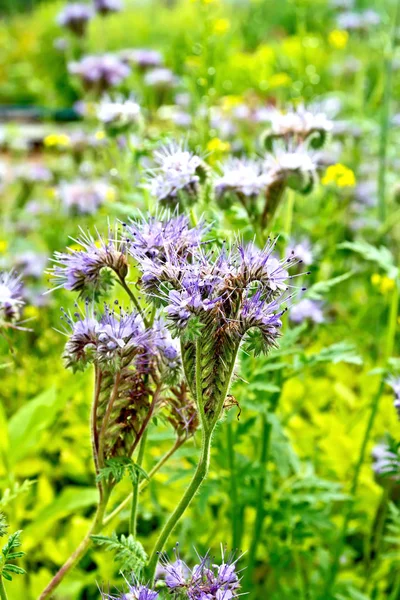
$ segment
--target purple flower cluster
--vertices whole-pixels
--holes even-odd
[[[68,3],[59,14],[57,18],[57,22],[59,25],[68,29],[75,34],[82,37],[85,34],[88,23],[94,15],[92,8],[86,4],[75,2],[77,3]]]
[[[129,585],[129,590],[127,593],[123,593],[122,596],[114,596],[107,594],[102,593],[102,599],[105,600],[158,600],[159,596],[158,592],[155,591],[144,585],[136,584],[133,585]]]
[[[130,73],[130,69],[118,56],[111,54],[105,54],[100,56],[92,55],[88,55],[78,62],[71,62],[68,66],[70,73],[79,76],[86,88],[102,92],[112,87],[120,85],[124,79],[128,77]]]
[[[92,181],[81,179],[71,182],[62,182],[57,190],[62,204],[68,213],[81,215],[86,214],[94,214],[108,200],[114,199],[115,195],[114,188],[104,181]]]
[[[290,314],[290,320],[296,323],[301,323],[304,321],[310,321],[316,324],[324,323],[324,316],[321,303],[307,298],[303,298],[298,303],[291,307]]]
[[[155,50],[149,49],[125,49],[120,52],[120,56],[122,60],[142,70],[151,69],[156,67],[160,67],[163,63],[163,57],[161,53]]]
[[[51,271],[52,279],[57,288],[62,287],[68,290],[75,291],[89,298],[95,297],[108,289],[113,282],[108,273],[102,269],[112,269],[122,281],[126,277],[128,270],[125,247],[124,243],[120,243],[111,239],[105,241],[100,235],[96,241],[90,234],[81,230],[81,235],[78,239],[74,240],[80,249],[69,249],[68,253],[56,252],[53,261],[55,265]]]
[[[271,183],[271,179],[268,174],[263,173],[262,163],[254,160],[242,160],[234,158],[223,165],[222,174],[214,183],[214,189],[217,201],[224,201],[228,197],[236,196],[240,199],[246,200],[250,198],[256,199],[267,187]]]
[[[10,323],[15,323],[20,317],[22,308],[24,304],[22,294],[23,288],[20,276],[19,276],[12,271],[10,272],[0,272],[0,325]]]
[[[94,0],[94,3],[96,12],[102,15],[106,15],[112,13],[120,12],[123,8],[123,4],[122,0]]]
[[[234,560],[233,556],[228,557],[226,561],[222,551],[222,564],[214,564],[208,552],[204,557],[200,557],[200,562],[191,569],[179,557],[178,552],[175,562],[171,563],[164,556],[162,562],[167,588],[175,593],[180,593],[182,598],[185,597],[191,600],[231,600],[239,597],[240,579],[236,570],[236,565],[240,557]]]
[[[161,91],[168,90],[176,86],[178,82],[178,78],[170,69],[163,67],[158,67],[150,70],[145,74],[144,78],[144,82],[147,86]]]
[[[156,167],[151,178],[151,191],[158,201],[164,204],[175,206],[179,201],[183,194],[186,200],[196,200],[199,190],[199,184],[206,176],[206,168],[204,163],[201,158],[188,150],[181,144],[171,144],[155,152],[154,156]]]

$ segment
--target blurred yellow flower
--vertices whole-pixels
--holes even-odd
[[[230,22],[228,19],[224,18],[219,18],[221,19],[217,19],[214,23],[213,28],[214,33],[221,35],[225,33],[229,30],[230,26]]]
[[[277,73],[272,75],[268,80],[269,87],[272,88],[283,87],[287,87],[291,85],[292,81],[291,77],[286,73],[280,72],[282,73]]]
[[[64,134],[48,134],[44,139],[44,143],[45,147],[51,148],[52,147],[68,147],[70,144],[70,139],[68,135]]]
[[[7,249],[8,245],[8,242],[5,240],[0,240],[0,253],[4,253]]]
[[[57,197],[57,189],[53,187],[50,187],[46,189],[46,194],[48,198],[53,199]]]
[[[339,187],[352,187],[356,185],[356,179],[353,171],[341,163],[337,163],[337,164],[329,166],[326,170],[325,174],[321,181],[323,185],[328,185],[333,184]]]
[[[200,57],[194,56],[189,56],[185,61],[185,65],[189,67],[190,68],[197,68],[201,65],[201,61]]]
[[[225,142],[218,138],[214,138],[209,141],[207,145],[207,149],[209,152],[222,153],[228,152],[230,150],[230,146],[229,142]]]
[[[24,310],[24,317],[31,319],[33,318],[37,318],[39,314],[39,310],[38,307],[34,306],[26,306]]]
[[[222,100],[221,105],[223,110],[229,110],[234,107],[239,105],[242,104],[243,100],[242,96],[238,95],[227,95],[222,98]]]
[[[105,132],[100,130],[95,133],[95,138],[100,141],[104,139],[105,137]]]
[[[331,31],[328,37],[329,44],[334,48],[338,49],[342,49],[346,47],[348,41],[349,35],[347,31],[343,30],[339,30],[335,29],[335,30]]]
[[[382,276],[375,272],[371,277],[371,282],[374,286],[378,288],[380,292],[384,295],[393,290],[396,284],[394,279],[392,279],[385,275]]]
[[[106,197],[107,201],[112,202],[114,202],[116,199],[116,193],[114,189],[110,187],[107,191],[106,193]]]

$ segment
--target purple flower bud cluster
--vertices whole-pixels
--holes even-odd
[[[290,314],[290,320],[296,323],[301,323],[304,321],[310,321],[316,324],[324,323],[324,316],[321,303],[317,301],[306,298],[304,298],[297,303],[291,307]]]
[[[122,0],[94,0],[95,9],[98,14],[105,15],[112,13],[120,12],[123,8],[123,4]]]
[[[155,50],[149,49],[125,49],[120,52],[120,56],[122,60],[142,70],[151,69],[156,67],[160,67],[163,63],[163,57],[161,53]]]
[[[215,180],[214,185],[214,189],[217,201],[221,202],[227,195],[233,195],[241,199],[257,198],[260,194],[266,190],[267,186],[271,183],[271,179],[268,174],[263,173],[263,166],[260,161],[250,160],[242,160],[234,158],[228,161],[222,168],[222,175]]]
[[[76,2],[74,3],[68,3],[58,15],[57,22],[60,26],[65,27],[78,36],[83,36],[85,33],[89,22],[94,15],[94,11],[89,5]]]
[[[90,234],[81,230],[81,236],[73,241],[80,249],[71,249],[66,253],[56,252],[53,261],[55,265],[50,272],[53,282],[57,288],[62,287],[71,291],[76,291],[88,298],[96,297],[101,293],[105,292],[112,283],[111,278],[102,269],[112,269],[121,280],[126,277],[128,270],[125,247],[124,243],[115,242],[111,239],[105,241],[100,235],[96,241]]]
[[[178,79],[176,75],[169,69],[165,67],[159,67],[149,70],[144,76],[144,82],[146,86],[153,88],[157,90],[162,91],[168,90],[175,87],[178,83]]]
[[[87,89],[94,90],[100,93],[111,88],[119,85],[130,75],[130,68],[117,56],[109,53],[100,56],[90,55],[86,56],[78,62],[71,62],[68,66],[70,73],[79,76],[84,85]]]
[[[372,464],[372,468],[376,476],[384,478],[386,477],[396,481],[400,481],[400,475],[396,475],[396,472],[400,472],[400,462],[398,457],[391,449],[387,443],[383,442],[374,446],[371,453],[373,462]]]
[[[22,308],[24,304],[23,297],[23,288],[20,276],[13,271],[7,272],[0,272],[0,325],[16,323],[20,317]]]
[[[132,585],[129,585],[129,591],[126,593],[124,593],[120,596],[112,596],[108,594],[102,593],[102,599],[105,600],[158,600],[159,596],[158,592],[155,591],[144,585],[136,584]]]
[[[395,398],[394,399],[394,407],[397,412],[399,418],[400,420],[400,377],[390,377],[387,382],[393,390]]]
[[[198,195],[200,181],[206,177],[206,168],[204,163],[201,158],[188,150],[181,144],[171,144],[156,151],[154,157],[156,165],[151,178],[150,185],[152,193],[159,202],[165,205],[170,205],[174,206],[178,204],[181,196],[184,195],[186,200],[196,200]]]
[[[180,594],[179,597],[186,598],[190,600],[231,600],[239,597],[240,581],[236,566],[240,556],[236,559],[232,556],[225,558],[223,551],[221,564],[215,564],[208,552],[204,557],[199,557],[199,563],[190,569],[184,561],[180,559],[178,552],[176,550],[176,560],[171,563],[166,557],[162,557],[162,562],[165,582],[168,589],[175,594]]]

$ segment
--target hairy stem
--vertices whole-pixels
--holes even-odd
[[[99,504],[92,524],[87,534],[79,545],[56,574],[40,595],[39,600],[45,600],[51,597],[54,591],[60,584],[66,575],[76,566],[79,561],[85,554],[91,542],[91,536],[97,533],[101,530],[103,517],[105,512],[109,496],[109,494],[105,494],[105,495]]]
[[[100,467],[104,467],[105,459],[105,450],[106,434],[110,416],[116,399],[118,394],[119,389],[119,385],[121,377],[121,373],[119,371],[115,376],[115,380],[111,394],[102,423],[102,424],[99,436],[98,447],[98,462]]]
[[[134,487],[132,495],[132,500],[130,520],[129,533],[136,537],[137,521],[138,497],[139,497],[140,473],[138,473],[136,485]],[[139,448],[138,457],[136,463],[140,468],[142,466],[144,455],[147,438],[147,431],[145,431],[142,437]]]
[[[232,524],[232,545],[235,550],[239,547],[240,539],[240,520],[237,485],[235,462],[235,454],[233,438],[233,427],[230,421],[226,424],[227,432],[227,454],[230,473],[231,514]]]
[[[155,474],[168,460],[177,450],[184,442],[185,440],[180,440],[178,439],[168,452],[166,452],[148,473],[148,478],[141,481],[139,485],[139,493],[141,493],[147,486],[150,480]],[[133,491],[103,520],[103,525],[104,527],[110,523],[131,501],[133,497]]]
[[[4,585],[3,577],[0,574],[0,599],[3,600],[7,600],[7,594]]]
[[[120,277],[118,277],[117,281],[126,292],[134,305],[136,309],[141,316],[146,327],[148,327],[150,324],[147,318],[146,318],[142,308],[139,303],[137,299],[130,288],[127,284],[124,278]]]
[[[153,582],[158,559],[158,553],[162,551],[170,535],[198,491],[208,472],[211,446],[211,431],[206,431],[203,427],[202,432],[202,444],[201,455],[196,470],[190,483],[178,505],[165,524],[156,542],[149,560],[147,576],[151,582]]]

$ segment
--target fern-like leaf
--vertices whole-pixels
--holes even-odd
[[[123,535],[119,537],[114,532],[111,537],[99,535],[95,535],[91,536],[92,541],[100,546],[104,546],[107,551],[115,552],[114,559],[122,572],[132,572],[136,574],[140,573],[147,561],[147,555],[141,543],[134,539],[131,534],[127,536]]]

